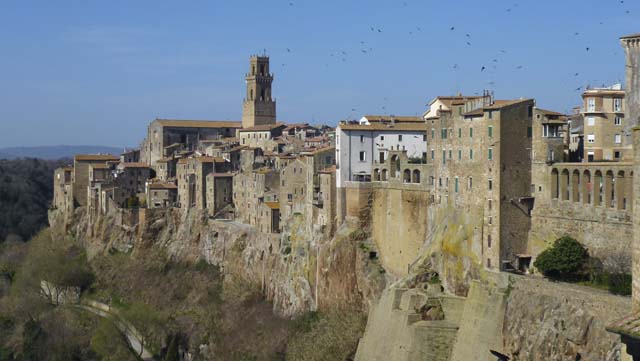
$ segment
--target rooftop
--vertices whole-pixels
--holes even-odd
[[[110,154],[79,154],[74,156],[74,160],[77,161],[118,161],[120,158]]]
[[[172,183],[162,182],[156,182],[158,183],[153,183],[149,184],[149,189],[177,189],[177,187],[176,185]]]
[[[478,108],[474,110],[467,112],[462,115],[466,116],[482,116],[485,110],[499,110],[505,107],[524,102],[530,101],[532,99],[519,99],[515,100],[495,100],[494,103],[488,106]]]
[[[376,123],[368,125],[352,124],[341,124],[337,127],[343,130],[352,130],[385,131],[427,131],[427,125],[423,122],[419,123],[400,123],[390,124]]]
[[[424,118],[417,116],[403,116],[381,115],[365,115],[364,117],[370,122],[390,122],[394,121],[398,123],[409,123],[413,122],[417,123],[424,122]]]
[[[148,164],[139,162],[131,162],[129,163],[122,163],[123,168],[148,168],[149,166]]]
[[[265,205],[271,209],[280,209],[280,205],[279,202],[264,202]]]
[[[162,119],[156,118],[155,122],[156,122],[164,127],[170,127],[193,128],[241,128],[241,121],[223,121],[201,120],[188,120],[166,119]]]
[[[257,125],[253,127],[246,128],[240,129],[240,132],[259,131],[268,131],[281,127],[286,127],[286,124],[282,122],[277,122],[273,124],[271,124]]]
[[[620,39],[627,39],[636,38],[640,38],[640,33],[634,33],[636,34],[632,34],[620,37]]]

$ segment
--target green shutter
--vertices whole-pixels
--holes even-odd
[[[469,136],[472,137],[473,137],[473,128],[470,128],[469,131]]]
[[[459,180],[457,176],[455,179],[455,193],[458,193],[459,189]]]
[[[488,137],[490,137],[490,139],[493,135],[493,128],[494,127],[490,126],[488,128]]]
[[[472,160],[473,160],[473,149],[470,149],[469,154],[469,159]]]
[[[488,160],[492,160],[492,148],[489,148],[488,151]]]

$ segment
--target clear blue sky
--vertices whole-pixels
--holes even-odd
[[[492,88],[498,98],[536,97],[539,106],[565,112],[581,102],[576,87],[623,81],[624,57],[618,36],[640,31],[640,2],[628,0],[491,1],[346,0],[190,1],[103,0],[53,1],[3,0],[0,5],[0,146],[75,144],[129,146],[138,144],[145,134],[147,124],[156,117],[194,119],[239,120],[249,55],[267,50],[275,73],[274,92],[278,102],[278,118],[283,121],[337,124],[338,120],[368,113],[421,114],[430,98],[460,91],[469,94]]]

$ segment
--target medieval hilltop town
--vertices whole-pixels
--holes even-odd
[[[567,233],[578,240],[611,271],[631,273],[640,270],[640,262],[632,262],[632,256],[640,256],[640,249],[629,242],[640,229],[640,216],[633,216],[640,192],[640,183],[633,183],[634,170],[640,167],[640,134],[636,128],[640,114],[640,33],[619,39],[626,53],[626,85],[587,88],[582,94],[581,105],[565,115],[527,98],[497,99],[490,90],[474,96],[455,94],[439,96],[429,102],[422,116],[364,115],[358,120],[340,121],[337,128],[279,121],[272,86],[274,79],[267,56],[250,56],[241,121],[155,119],[149,124],[148,131],[139,148],[126,151],[119,156],[100,154],[77,154],[71,166],[55,170],[53,208],[70,215],[81,208],[90,218],[124,210],[139,222],[150,211],[172,209],[184,213],[194,209],[205,213],[210,220],[248,225],[260,233],[278,236],[297,221],[307,234],[326,239],[334,237],[342,225],[369,213],[371,234],[376,246],[371,251],[391,277],[400,278],[411,273],[425,249],[425,241],[440,237],[462,237],[463,253],[486,273],[536,274],[532,262],[558,238]],[[640,304],[640,282],[634,279],[634,304]],[[456,226],[462,235],[447,233]],[[615,329],[625,335],[623,326]]]

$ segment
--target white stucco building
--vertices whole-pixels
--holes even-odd
[[[372,122],[368,124],[364,122],[346,123],[338,125],[336,133],[336,177],[337,187],[343,187],[345,182],[356,181],[367,182],[371,180],[372,165],[382,163],[386,160],[389,150],[405,150],[409,158],[419,158],[426,161],[427,155],[427,125],[423,122],[394,122],[388,123]]]

